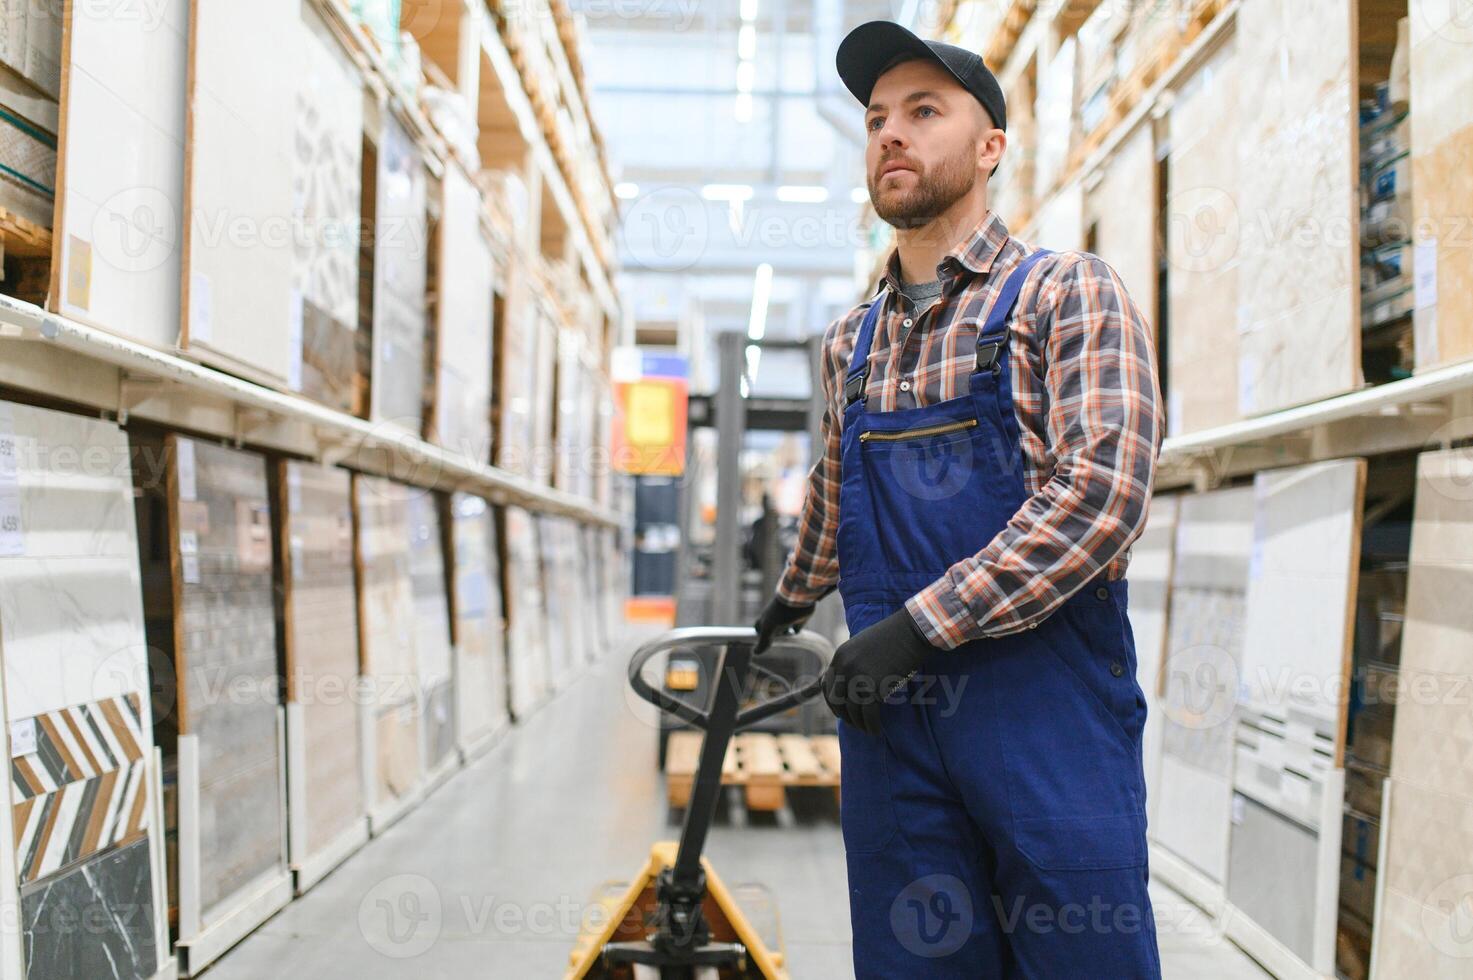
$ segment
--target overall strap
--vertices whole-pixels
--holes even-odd
[[[1051,253],[1048,249],[1040,249],[1024,257],[1004,283],[985,320],[977,340],[976,368],[978,372],[985,370],[997,371],[1010,334],[1007,324],[1023,284],[1029,272],[1038,261]]]
[[[867,310],[858,334],[847,372],[844,388],[844,404],[846,408],[855,402],[863,400],[868,371],[868,356],[872,343],[874,331],[883,297],[883,293],[879,293],[873,300]]]

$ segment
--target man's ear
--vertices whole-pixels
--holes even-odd
[[[983,160],[989,153],[994,142],[998,143],[996,159],[988,172],[989,177],[996,172],[1005,153],[1007,146],[1007,138],[1006,133],[995,128],[990,128],[983,132],[983,138],[978,147],[978,154],[979,168],[982,164]]]

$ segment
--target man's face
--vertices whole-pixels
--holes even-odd
[[[978,153],[992,125],[974,98],[945,69],[931,61],[918,59],[901,63],[882,74],[875,84],[865,116],[867,186],[878,217],[897,228],[920,227],[930,222],[971,191],[981,176]]]

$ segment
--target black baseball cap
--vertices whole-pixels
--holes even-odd
[[[888,64],[901,53],[912,53],[941,65],[982,105],[998,128],[1006,130],[1005,101],[1000,85],[980,56],[961,47],[943,42],[924,40],[896,22],[877,20],[862,24],[850,31],[839,45],[836,56],[836,69],[846,86],[862,105],[868,106],[875,82]]]

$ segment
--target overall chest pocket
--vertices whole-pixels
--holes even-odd
[[[985,546],[1001,525],[988,515],[988,486],[997,467],[985,436],[986,429],[975,417],[930,422],[901,429],[868,429],[856,441],[858,474],[869,509],[866,519],[884,567],[893,570],[939,572]]]

